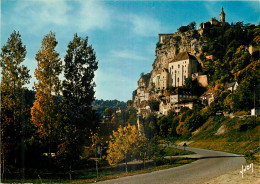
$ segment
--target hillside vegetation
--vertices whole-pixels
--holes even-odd
[[[191,142],[189,146],[198,147],[208,149],[237,153],[245,155],[249,159],[257,159],[255,158],[259,153],[259,143],[260,119],[258,116],[256,119],[253,117],[237,117],[233,118],[227,117],[210,117],[206,123],[197,130],[189,140]]]

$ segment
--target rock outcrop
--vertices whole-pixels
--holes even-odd
[[[159,41],[156,47],[156,58],[153,64],[153,69],[151,72],[151,76],[149,84],[148,89],[152,88],[153,77],[157,74],[158,70],[164,68],[168,68],[168,64],[181,52],[189,51],[191,55],[195,55],[197,59],[200,63],[200,61],[199,57],[202,51],[202,42],[200,38],[200,36],[197,30],[191,30],[183,33],[178,32],[170,35],[169,35],[163,39],[161,39],[159,34]]]

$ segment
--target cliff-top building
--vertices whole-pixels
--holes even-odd
[[[168,66],[169,76],[169,86],[178,87],[184,86],[185,84],[185,79],[192,76],[192,74],[196,73],[197,72],[198,64],[199,64],[195,56],[189,54],[189,52],[181,52],[183,53],[179,53],[175,59],[170,62]]]
[[[192,76],[193,74],[198,72],[197,69],[199,64],[195,56],[192,55],[188,52],[180,52],[176,57],[176,58],[171,61],[168,65],[168,69],[166,68],[160,69],[158,70],[156,75],[153,79],[153,82],[156,90],[164,90],[171,86],[174,87],[180,87],[185,85],[185,79]]]
[[[203,29],[207,28],[211,26],[220,26],[224,24],[225,22],[225,15],[226,15],[224,11],[223,6],[221,12],[219,16],[219,21],[215,18],[211,18],[209,22],[203,23],[201,23],[198,29],[198,31],[202,36],[203,30]]]
[[[220,14],[220,22],[225,23],[225,13],[223,8],[222,6],[222,10]]]
[[[158,44],[156,48],[156,58],[153,64],[153,69],[151,73],[142,76],[138,82],[138,87],[133,94],[133,106],[137,108],[138,112],[138,115],[144,117],[150,113],[151,109],[149,103],[150,99],[154,99],[160,103],[159,108],[158,115],[167,115],[169,110],[173,110],[177,113],[180,113],[181,108],[186,107],[192,109],[195,101],[198,97],[190,92],[182,92],[180,91],[185,84],[185,80],[190,77],[194,80],[197,80],[203,87],[207,87],[208,85],[207,75],[199,75],[198,70],[200,63],[199,57],[203,50],[202,49],[203,43],[200,38],[194,37],[195,32],[198,32],[203,38],[203,32],[215,26],[220,27],[225,25],[225,13],[223,7],[219,15],[219,19],[215,18],[211,18],[208,22],[201,23],[198,29],[194,30],[189,28],[185,31],[179,31],[175,33],[159,34]],[[209,91],[200,97],[201,101],[207,100],[209,104],[215,100],[212,92]],[[213,61],[213,55],[210,55],[206,58]],[[176,91],[177,88],[177,93],[172,91],[171,87]]]

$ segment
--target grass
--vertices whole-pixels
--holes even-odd
[[[171,156],[186,155],[195,154],[194,152],[181,149],[179,149],[171,147],[165,147],[165,155],[163,156]]]
[[[228,152],[245,155],[248,162],[257,161],[257,158],[259,158],[259,144],[260,138],[259,134],[260,130],[260,117],[255,118],[253,117],[245,117],[241,118],[237,117],[236,118],[222,117],[211,117],[200,129],[199,133],[191,137],[189,141],[193,141],[189,146],[208,149]],[[217,135],[216,133],[220,127],[224,127],[225,130],[223,134]]]
[[[197,159],[187,158],[173,158],[171,159],[162,159],[162,160],[150,163],[150,165],[143,169],[137,170],[129,169],[131,170],[127,173],[124,172],[126,171],[122,171],[118,173],[115,172],[107,173],[104,172],[100,174],[100,177],[81,180],[75,180],[71,183],[89,183],[106,180],[114,179],[122,177],[135,175],[140,174],[147,173],[160,170],[167,169],[190,163],[196,160]],[[159,164],[160,161],[162,165],[156,166],[154,166],[155,163]]]
[[[179,158],[163,159],[164,156],[168,156],[181,155],[192,154],[193,152],[181,150],[176,148],[166,147],[160,146],[164,153],[163,157],[158,157],[158,158],[145,163],[144,166],[143,162],[131,164],[130,162],[128,165],[128,173],[125,173],[125,166],[122,164],[116,167],[112,167],[106,166],[99,168],[99,177],[97,178],[95,169],[77,170],[72,173],[72,183],[89,183],[117,178],[127,176],[134,175],[151,172],[159,170],[171,168],[190,163],[196,160],[191,158]],[[32,171],[34,175],[29,179],[22,180],[20,179],[10,179],[3,181],[10,183],[24,183],[22,182],[29,183],[70,183],[69,176],[68,172],[51,173],[46,171],[42,171],[39,175]],[[26,176],[30,176],[27,170]]]
[[[140,174],[147,173],[155,171],[160,170],[171,168],[190,163],[196,160],[197,159],[187,158],[173,158],[169,159],[158,159],[152,162],[146,163],[145,168],[144,167],[143,163],[133,164],[129,164],[128,167],[128,173],[125,172],[125,166],[109,167],[100,168],[99,171],[99,176],[97,179],[96,175],[96,171],[94,169],[88,170],[82,170],[76,171],[72,173],[72,183],[89,183],[106,180],[129,176]],[[67,173],[67,177],[59,178],[51,178],[47,179],[45,178],[41,179],[39,178],[22,180],[16,179],[9,179],[4,182],[11,183],[65,183],[70,183],[69,176]]]

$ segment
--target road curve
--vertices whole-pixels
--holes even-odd
[[[177,167],[138,175],[124,177],[116,179],[103,181],[97,183],[104,184],[196,184],[208,181],[210,179],[221,175],[233,170],[241,168],[242,164],[246,163],[244,156],[224,152],[195,148],[188,147],[185,149],[198,153],[192,156],[200,159],[190,164],[184,165]]]

